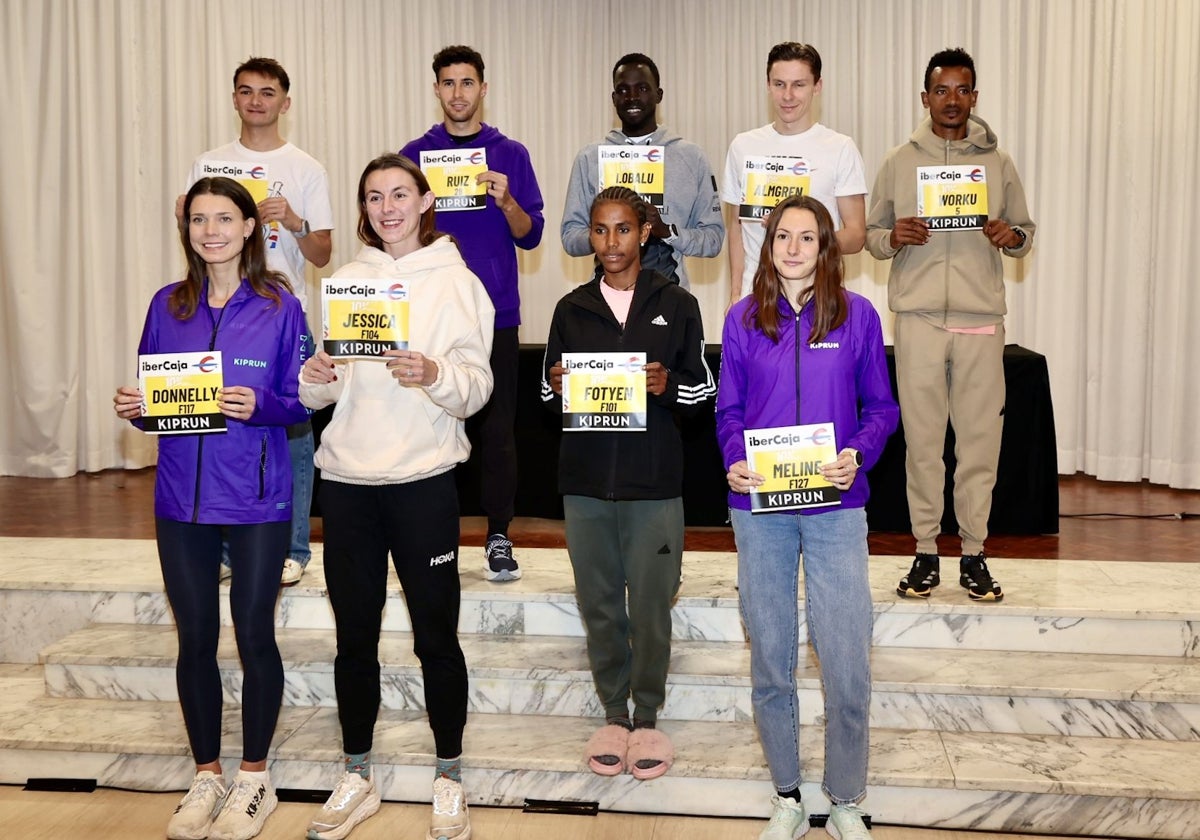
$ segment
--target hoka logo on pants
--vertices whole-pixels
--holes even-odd
[[[444,554],[432,557],[429,564],[431,568],[440,565],[454,561],[455,553],[453,550]]]

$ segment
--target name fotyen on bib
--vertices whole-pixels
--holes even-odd
[[[646,353],[563,353],[562,362],[566,372],[562,378],[563,431],[645,431],[647,419],[646,376]]]
[[[151,434],[209,433],[226,431],[226,417],[219,410],[218,395],[223,385],[222,351],[139,355],[138,360],[138,381],[142,396],[143,430]]]
[[[951,165],[946,166],[922,166],[917,168],[917,216],[926,221],[931,231],[948,230],[981,230],[989,217],[986,167],[973,165]]]
[[[745,220],[762,219],[783,200],[794,195],[811,195],[811,181],[810,168],[802,156],[761,156],[751,155],[746,157],[744,165],[744,180],[745,186],[739,210],[739,218]]]
[[[376,358],[391,349],[407,349],[409,344],[409,289],[406,281],[370,279],[325,278],[322,282],[323,339],[322,347],[331,357],[352,358]]]
[[[660,145],[602,145],[598,147],[599,190],[614,186],[623,186],[634,190],[646,201],[661,210],[664,206],[665,191],[665,147]]]
[[[435,211],[459,211],[484,209],[486,205],[487,183],[477,181],[477,176],[487,170],[486,150],[482,148],[465,148],[459,149],[421,152],[419,164],[426,177],[435,196]]]

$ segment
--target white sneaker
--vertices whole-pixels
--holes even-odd
[[[826,832],[836,840],[873,840],[862,819],[867,814],[855,804],[845,805],[834,805],[826,823]]]
[[[803,805],[789,797],[774,795],[771,799],[773,807],[773,813],[767,826],[759,836],[759,840],[796,840],[808,832],[810,825]]]
[[[368,780],[357,773],[345,772],[317,816],[310,822],[307,833],[308,840],[343,840],[353,828],[379,810],[381,800],[372,778]]]
[[[251,774],[240,770],[235,776],[224,805],[214,822],[208,835],[209,840],[248,840],[261,832],[267,818],[275,809],[278,803],[274,790],[265,774]]]
[[[170,840],[205,840],[208,836],[213,821],[226,798],[227,790],[223,777],[210,771],[200,771],[194,778],[187,792],[175,810],[167,826],[166,835]]]
[[[433,783],[431,826],[428,833],[428,840],[469,840],[471,833],[469,811],[461,784],[443,776],[439,776]]]
[[[305,567],[295,560],[291,558],[287,558],[284,562],[281,577],[281,586],[292,586],[298,583],[301,579],[305,571]]]

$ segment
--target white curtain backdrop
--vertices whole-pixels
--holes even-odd
[[[1007,265],[1009,339],[1049,357],[1061,472],[1200,489],[1200,303],[1187,244],[1200,228],[1197,138],[1200,134],[1200,4],[1189,0],[807,0],[793,3],[716,0],[445,0],[436,3],[401,0],[0,0],[3,24],[0,96],[0,349],[0,474],[49,477],[153,462],[153,443],[114,419],[110,402],[115,386],[133,381],[136,341],[151,293],[181,275],[182,257],[172,222],[172,205],[195,155],[237,136],[238,122],[230,103],[233,69],[250,54],[276,57],[291,74],[293,104],[283,126],[285,136],[323,162],[330,174],[337,226],[330,270],[354,255],[356,179],[367,160],[418,135],[440,118],[429,65],[433,51],[451,42],[475,45],[488,63],[485,120],[528,146],[546,201],[547,234],[540,249],[522,256],[523,342],[543,342],[555,300],[588,275],[589,261],[565,256],[557,236],[569,167],[577,150],[616,124],[609,98],[611,65],[623,53],[641,50],[657,60],[665,93],[659,120],[704,148],[718,176],[733,134],[771,119],[765,89],[765,54],[779,40],[811,41],[825,58],[821,121],[857,139],[871,180],[884,152],[906,139],[922,113],[918,94],[925,62],[938,48],[963,45],[978,62],[978,107],[1017,162],[1039,231],[1032,255]],[[729,279],[725,255],[689,264],[710,342],[718,342]],[[850,286],[877,304],[890,342],[885,265],[859,254],[848,261]]]

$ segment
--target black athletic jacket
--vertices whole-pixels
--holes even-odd
[[[565,432],[562,437],[558,469],[559,493],[613,500],[667,499],[682,496],[683,447],[673,414],[690,415],[715,396],[715,382],[704,360],[703,328],[698,302],[689,292],[651,270],[643,270],[638,278],[625,327],[621,327],[601,294],[599,277],[569,293],[556,305],[546,346],[541,387],[541,399],[552,411],[561,412],[561,399],[549,386],[549,367],[560,361],[564,352],[646,352],[647,362],[661,362],[669,371],[666,391],[660,396],[648,395],[646,432]]]

